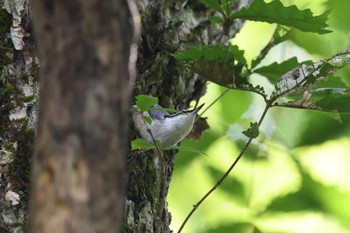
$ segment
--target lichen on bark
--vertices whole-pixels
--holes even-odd
[[[23,37],[18,40],[13,40],[16,30],[26,36],[30,34],[30,12],[28,1],[1,1],[0,20],[0,131],[0,232],[25,232],[25,228],[27,219],[27,201],[28,197],[30,160],[34,146],[34,128],[36,116],[36,101],[38,93],[38,79],[37,74],[38,66],[38,62],[34,55],[32,39]]]

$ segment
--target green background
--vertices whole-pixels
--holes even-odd
[[[242,233],[254,232],[285,233],[341,233],[350,232],[350,115],[335,114],[306,110],[279,108],[271,108],[261,127],[260,135],[225,181],[199,208],[190,219],[183,232],[229,233],[233,232]],[[245,138],[241,132],[249,127],[249,122],[258,120],[264,108],[264,103],[260,96],[241,91],[231,91],[204,114],[211,128],[205,132],[200,142],[184,140],[181,145],[182,149],[176,156],[174,176],[171,185],[168,203],[173,217],[171,227],[176,232],[194,204],[209,190],[229,167],[244,145]],[[310,8],[314,14],[318,15],[329,9],[333,9],[328,22],[333,33],[322,35],[297,31],[295,40],[283,43],[272,49],[264,61],[265,65],[276,61],[280,62],[294,56],[300,61],[311,59],[315,61],[332,56],[340,51],[350,47],[350,0],[291,0],[281,1],[286,5],[296,4],[299,9]],[[252,60],[269,41],[276,25],[264,23],[246,22],[240,33],[231,42],[244,50],[248,61]],[[209,82],[207,93],[200,101],[208,105],[225,90],[221,87]],[[336,72],[337,76],[350,86],[350,68],[346,67]],[[264,77],[256,75],[251,77],[251,82],[266,83],[265,88],[273,88]],[[186,148],[195,149],[204,153],[189,152]]]

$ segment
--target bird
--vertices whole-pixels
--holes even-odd
[[[198,111],[202,108],[204,104],[203,104],[198,107],[191,110],[182,110],[174,114],[170,114],[166,111],[158,104],[153,104],[149,111],[140,112],[138,111],[134,112],[132,116],[135,127],[141,137],[148,142],[152,144],[158,140],[163,148],[166,148],[176,146],[182,139],[188,135],[192,128],[194,124]],[[145,122],[145,117],[150,117],[152,120],[151,125]]]

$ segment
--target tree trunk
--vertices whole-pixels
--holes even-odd
[[[29,184],[30,162],[30,158],[33,153],[34,143],[34,133],[36,114],[36,103],[38,92],[38,61],[35,57],[33,40],[30,36],[31,30],[31,15],[28,1],[9,1],[5,0],[0,2],[0,232],[24,232],[27,220],[27,204]]]
[[[124,203],[124,177],[127,127],[129,106],[129,59],[134,30],[133,19],[127,1],[69,0],[59,0],[47,2],[38,0],[32,0],[35,30],[40,59],[40,103],[36,151],[33,161],[30,207],[30,231],[34,233],[46,232],[55,233],[71,232],[78,233],[117,232],[120,227]]]
[[[182,48],[192,45],[206,45],[220,42],[227,43],[243,24],[240,20],[235,21],[228,29],[227,33],[222,36],[223,29],[210,23],[208,17],[214,13],[198,1],[148,1],[138,0],[137,3],[142,22],[141,42],[139,46],[138,67],[138,77],[135,91],[135,95],[144,94],[158,97],[162,106],[174,108],[178,110],[187,108],[190,102],[199,98],[205,91],[206,82],[179,64],[170,55]],[[152,151],[133,151],[129,154],[128,163],[128,186],[124,224],[122,232],[163,233],[170,232],[169,225],[171,221],[171,216],[168,210],[166,200],[174,166],[173,161],[176,150],[164,152],[165,165]],[[232,8],[237,10],[251,1],[243,0],[236,0]],[[133,129],[129,140],[134,139],[137,135]]]

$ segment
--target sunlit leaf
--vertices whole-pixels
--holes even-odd
[[[204,152],[195,148],[188,147],[182,146],[179,148],[174,148],[176,149],[180,149],[184,151],[192,152],[207,156],[208,158],[208,154],[207,154]]]
[[[279,1],[273,1],[269,3],[266,3],[262,0],[256,0],[247,8],[243,8],[239,11],[232,15],[235,18],[240,18],[248,20],[258,21],[281,24],[282,25],[294,27],[302,31],[309,32],[313,32],[323,34],[331,32],[330,30],[324,29],[329,26],[326,23],[330,11],[327,11],[322,14],[318,16],[313,16],[312,12],[308,9],[304,10],[300,10],[294,5],[286,7]]]
[[[139,150],[143,150],[152,149],[156,147],[147,141],[143,139],[139,138],[136,139],[131,142],[131,149],[134,150],[141,149]]]
[[[144,121],[149,125],[152,124],[152,118],[147,116],[143,116]]]
[[[276,83],[281,76],[287,72],[299,66],[299,64],[296,57],[294,57],[280,63],[275,62],[267,66],[261,67],[255,70],[254,69],[254,73],[258,73],[268,78],[271,83]]]
[[[250,124],[250,128],[245,131],[242,132],[243,134],[249,138],[255,138],[259,136],[259,127],[258,123],[254,122],[253,124],[252,121]]]
[[[247,62],[244,56],[244,51],[239,49],[239,47],[235,45],[230,45],[229,47],[231,51],[234,55],[236,61],[237,61],[243,65],[246,66],[247,64]]]
[[[142,111],[146,111],[150,109],[152,105],[159,103],[157,98],[144,95],[139,95],[137,96],[136,97],[136,104],[138,108]]]
[[[274,42],[276,45],[282,42],[289,40],[295,39],[295,33],[293,29],[287,28],[283,26],[278,25],[273,35]]]

